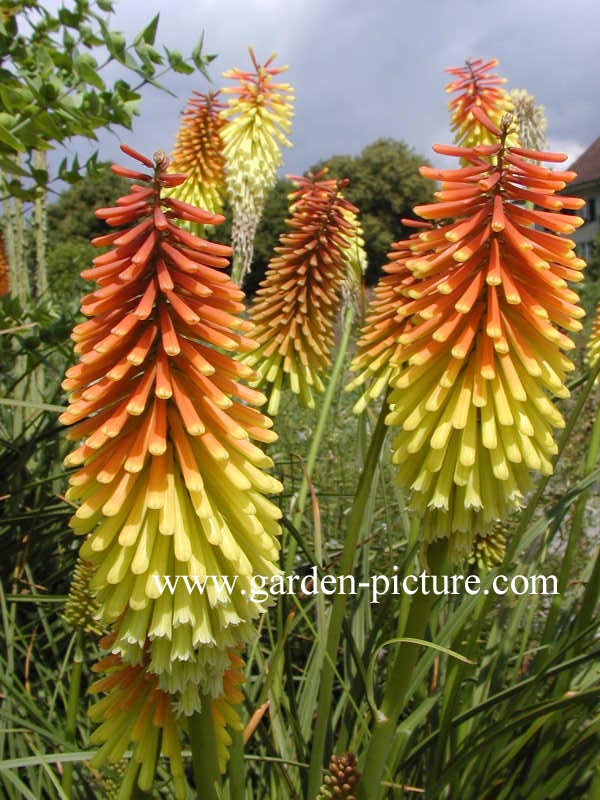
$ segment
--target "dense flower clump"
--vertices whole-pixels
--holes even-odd
[[[323,391],[322,377],[330,362],[330,354],[334,341],[335,327],[344,287],[348,279],[349,262],[356,261],[354,271],[362,268],[363,259],[355,207],[342,197],[341,191],[346,182],[326,179],[322,172],[307,178],[292,178],[298,188],[290,195],[292,215],[286,223],[291,230],[283,234],[249,312],[250,319],[254,325],[252,334],[260,346],[246,358],[256,368],[262,382],[269,387],[269,413],[277,414],[284,379],[307,407],[314,407],[314,392]]]

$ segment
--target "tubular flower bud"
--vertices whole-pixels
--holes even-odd
[[[506,551],[506,536],[503,524],[498,524],[489,531],[482,533],[478,533],[473,543],[472,549],[468,559],[470,564],[476,564],[480,569],[489,570],[503,563]]]
[[[9,266],[5,248],[4,235],[0,231],[0,297],[3,297],[9,294]]]
[[[186,717],[178,716],[173,696],[159,688],[157,676],[149,669],[149,656],[147,647],[141,663],[134,665],[124,663],[120,655],[110,653],[92,667],[93,671],[102,675],[88,690],[92,695],[105,694],[89,709],[89,717],[99,725],[90,737],[90,743],[100,746],[91,763],[91,767],[100,768],[107,762],[120,762],[128,748],[132,750],[131,762],[122,779],[126,781],[137,773],[137,784],[142,791],[151,791],[158,758],[161,753],[170,760],[170,773],[173,779],[175,795],[178,800],[188,797],[183,766],[181,740],[187,729]],[[223,693],[211,703],[220,769],[224,773],[228,757],[228,748],[231,741],[227,728],[241,730],[243,726],[235,708],[244,698],[238,686],[244,682],[243,662],[234,650],[229,650],[223,680]],[[101,646],[106,649],[114,647],[114,633],[101,640]]]
[[[292,216],[285,222],[291,231],[282,234],[276,256],[272,258],[249,312],[250,321],[254,324],[253,336],[259,343],[258,349],[248,355],[247,362],[256,367],[260,377],[258,382],[270,384],[268,413],[277,414],[285,375],[291,389],[307,407],[314,407],[313,391],[323,391],[322,375],[329,365],[342,289],[348,272],[347,256],[357,231],[347,213],[357,214],[357,209],[341,196],[341,190],[348,182],[322,179],[322,172],[307,178],[291,177],[298,189],[290,194]]]
[[[273,82],[275,77],[285,71],[287,67],[273,67],[274,53],[262,66],[257,62],[253,49],[248,48],[255,72],[233,69],[224,73],[224,77],[238,81],[238,86],[224,88],[224,92],[233,95],[222,115],[226,122],[221,132],[225,147],[227,193],[233,208],[232,241],[235,258],[241,265],[239,283],[251,265],[255,232],[263,210],[266,197],[276,180],[277,171],[282,164],[281,146],[292,147],[286,135],[290,133],[294,96],[290,84]]]
[[[412,489],[411,507],[423,516],[426,540],[449,535],[454,556],[468,552],[474,535],[519,506],[530,483],[530,470],[552,473],[552,457],[557,451],[552,429],[564,427],[564,420],[550,398],[569,396],[563,378],[574,366],[562,352],[575,346],[565,332],[579,332],[584,313],[567,281],[581,281],[584,262],[575,256],[573,242],[558,235],[571,232],[583,222],[580,217],[558,213],[563,209],[579,209],[584,201],[556,193],[574,174],[557,172],[528,160],[558,162],[567,156],[506,146],[505,131],[498,137],[492,162],[481,160],[477,149],[459,149],[471,166],[452,170],[424,170],[424,175],[434,171],[442,182],[435,203],[415,207],[415,213],[440,226],[426,235],[432,251],[423,253],[419,241],[406,242],[414,255],[403,262],[418,282],[401,292],[415,301],[398,305],[397,317],[411,320],[398,339],[402,347],[393,360],[399,365],[393,376],[387,423],[399,431],[393,440],[394,462],[399,465],[398,482]]]
[[[216,214],[222,212],[225,187],[225,161],[223,153],[223,143],[220,133],[224,123],[220,113],[226,106],[217,99],[220,92],[205,94],[195,91],[189,100],[177,135],[169,172],[186,174],[188,179],[171,190],[171,196]]]
[[[546,145],[546,133],[547,123],[544,112],[544,107],[535,103],[535,97],[524,90],[514,89],[509,91],[509,98],[513,105],[513,112],[520,142],[523,147],[535,150],[543,150]]]
[[[466,60],[465,66],[445,69],[456,78],[445,86],[446,93],[460,93],[448,103],[448,108],[451,113],[451,127],[456,144],[467,147],[492,144],[496,141],[489,129],[474,112],[475,107],[480,109],[495,126],[500,126],[503,116],[513,111],[513,103],[508,93],[502,87],[506,79],[488,71],[499,64],[498,60],[494,59],[484,63],[483,59]],[[508,144],[516,146],[519,142],[515,130],[509,135]]]
[[[595,316],[592,324],[592,328],[590,333],[586,348],[586,362],[591,369],[595,368],[600,357],[600,302],[597,307]]]
[[[407,259],[413,257],[411,245],[418,242],[424,253],[430,252],[431,248],[425,241],[432,227],[429,223],[401,220],[407,227],[420,227],[422,232],[413,234],[409,240],[392,243],[392,252],[388,253],[389,262],[382,267],[384,274],[375,287],[357,345],[357,353],[351,364],[351,371],[360,373],[346,386],[347,392],[366,385],[366,389],[353,408],[355,413],[361,413],[370,401],[379,397],[392,383],[392,378],[401,363],[402,344],[399,337],[411,327],[410,316],[399,314],[401,307],[418,303],[418,297],[411,298],[411,289],[417,282],[405,263]]]
[[[223,218],[162,194],[182,178],[167,173],[167,158],[159,153],[153,175],[120,167],[115,170],[139,181],[115,206],[95,212],[111,225],[127,226],[93,240],[97,246],[111,246],[82,275],[99,286],[82,300],[82,311],[89,319],[75,327],[72,335],[80,361],[67,371],[63,387],[70,393],[68,410],[60,417],[78,445],[65,462],[74,468],[67,497],[79,506],[70,523],[76,534],[87,535],[79,554],[97,567],[91,582],[102,622],[115,625],[114,649],[130,664],[139,661],[147,639],[151,640],[149,669],[160,676],[159,688],[180,693],[180,705],[187,711],[197,708],[199,691],[218,697],[227,660],[226,649],[253,637],[253,621],[263,610],[250,599],[253,576],[276,574],[280,510],[264,496],[281,490],[280,483],[264,471],[272,462],[253,441],[270,442],[276,438],[270,420],[255,409],[267,399],[245,383],[256,374],[233,356],[257,346],[245,334],[251,324],[241,318],[243,296],[225,272],[231,248],[206,241],[176,226],[174,219],[217,225]],[[128,148],[122,148],[148,167],[153,162]]]
[[[324,782],[317,800],[356,800],[356,792],[361,775],[357,768],[356,756],[350,752],[339,755],[333,755],[329,767],[329,774],[325,777]]]
[[[100,633],[100,629],[95,619],[98,612],[98,606],[90,588],[90,583],[94,573],[94,565],[78,558],[74,570],[68,595],[65,603],[64,618],[73,628],[96,634]]]

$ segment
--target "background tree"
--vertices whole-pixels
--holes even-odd
[[[359,208],[365,239],[365,248],[368,256],[367,283],[375,282],[388,253],[392,242],[408,236],[410,232],[401,223],[402,217],[412,217],[412,205],[430,201],[432,197],[431,181],[427,181],[419,175],[418,167],[428,162],[403,142],[389,138],[381,138],[365,147],[358,156],[336,155],[314,166],[311,171],[316,172],[324,166],[328,167],[330,177],[351,179],[344,195]]]
[[[83,178],[76,184],[66,189],[59,197],[57,201],[48,206],[48,275],[54,301],[62,307],[74,297],[79,297],[87,284],[78,276],[81,271],[91,266],[91,260],[99,254],[99,250],[90,244],[90,239],[106,232],[106,224],[94,215],[94,209],[98,204],[109,205],[118,195],[128,193],[128,181],[114,174],[107,163],[102,163],[92,174]]]

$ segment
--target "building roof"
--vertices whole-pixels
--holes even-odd
[[[600,180],[600,136],[569,166],[569,170],[577,171],[577,178],[569,185],[571,186]]]

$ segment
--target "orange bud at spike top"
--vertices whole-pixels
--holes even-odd
[[[274,414],[278,411],[281,392],[285,378],[293,392],[299,395],[304,405],[314,407],[313,391],[323,391],[322,375],[329,364],[341,294],[348,272],[348,246],[356,239],[355,215],[358,210],[342,197],[340,191],[347,182],[324,179],[322,172],[308,178],[292,177],[298,188],[290,195],[292,216],[286,223],[291,230],[280,236],[281,245],[272,259],[249,312],[254,327],[252,335],[259,343],[259,348],[247,357],[247,362],[256,367],[260,377],[259,384],[269,384],[269,413]]]
[[[485,163],[475,149],[460,154],[472,167],[435,171],[443,186],[437,202],[416,207],[415,212],[439,225],[394,246],[400,260],[397,274],[389,266],[374,299],[354,366],[369,375],[368,352],[372,347],[373,376],[392,385],[387,423],[397,431],[392,443],[399,482],[412,490],[411,507],[424,517],[423,535],[428,539],[449,536],[454,556],[467,552],[474,535],[520,505],[530,485],[530,471],[552,472],[552,457],[557,451],[552,429],[565,425],[550,396],[566,397],[565,375],[574,366],[562,353],[574,346],[566,333],[579,331],[584,313],[567,281],[581,281],[584,263],[573,254],[574,244],[558,235],[582,224],[581,217],[557,213],[563,208],[576,209],[584,205],[580,199],[557,195],[553,170],[528,162],[526,152],[506,145],[506,128],[497,139],[498,154]],[[444,195],[471,186],[475,191],[464,200],[447,200]],[[534,195],[532,208],[522,208],[523,194]],[[558,160],[558,154],[538,154],[546,161]],[[385,353],[390,358],[389,365],[379,364],[378,358]]]
[[[445,70],[456,78],[446,86],[446,93],[459,93],[447,104],[451,114],[451,129],[454,133],[457,144],[472,148],[478,145],[494,144],[503,115],[514,110],[509,94],[501,87],[507,81],[489,70],[498,65],[496,58],[485,63],[482,59],[468,60],[464,66]],[[518,143],[515,133],[511,131],[508,143],[514,145]]]
[[[172,196],[215,213],[222,211],[225,188],[225,161],[223,153],[223,143],[220,133],[224,123],[221,112],[226,106],[218,100],[219,92],[204,94],[196,92],[189,100],[178,132],[169,169],[170,173],[185,173],[188,179],[172,190]]]
[[[148,642],[148,669],[158,675],[160,689],[178,693],[177,703],[188,713],[198,705],[200,692],[218,696],[227,662],[227,648],[254,636],[253,621],[262,610],[250,601],[252,575],[276,573],[280,510],[264,496],[281,490],[280,483],[264,471],[272,465],[257,443],[274,441],[270,420],[255,409],[265,398],[245,384],[255,373],[234,357],[257,346],[245,335],[251,324],[242,318],[244,296],[225,273],[231,248],[202,239],[176,226],[176,218],[216,225],[224,219],[164,194],[165,185],[170,186],[167,158],[159,152],[154,170],[112,207],[98,210],[97,216],[123,229],[94,240],[98,246],[111,245],[83,275],[99,287],[83,299],[82,312],[89,318],[72,331],[80,361],[67,371],[63,387],[70,393],[68,410],[60,418],[78,445],[65,462],[74,468],[68,496],[78,507],[70,525],[77,534],[87,534],[80,554],[97,567],[92,582],[103,622],[114,625],[114,649],[127,663],[137,663]],[[178,580],[203,581],[206,576],[238,576],[231,594],[218,587],[189,592]],[[172,591],[164,583],[164,576],[179,577]],[[128,149],[129,154],[147,167],[146,157]]]

